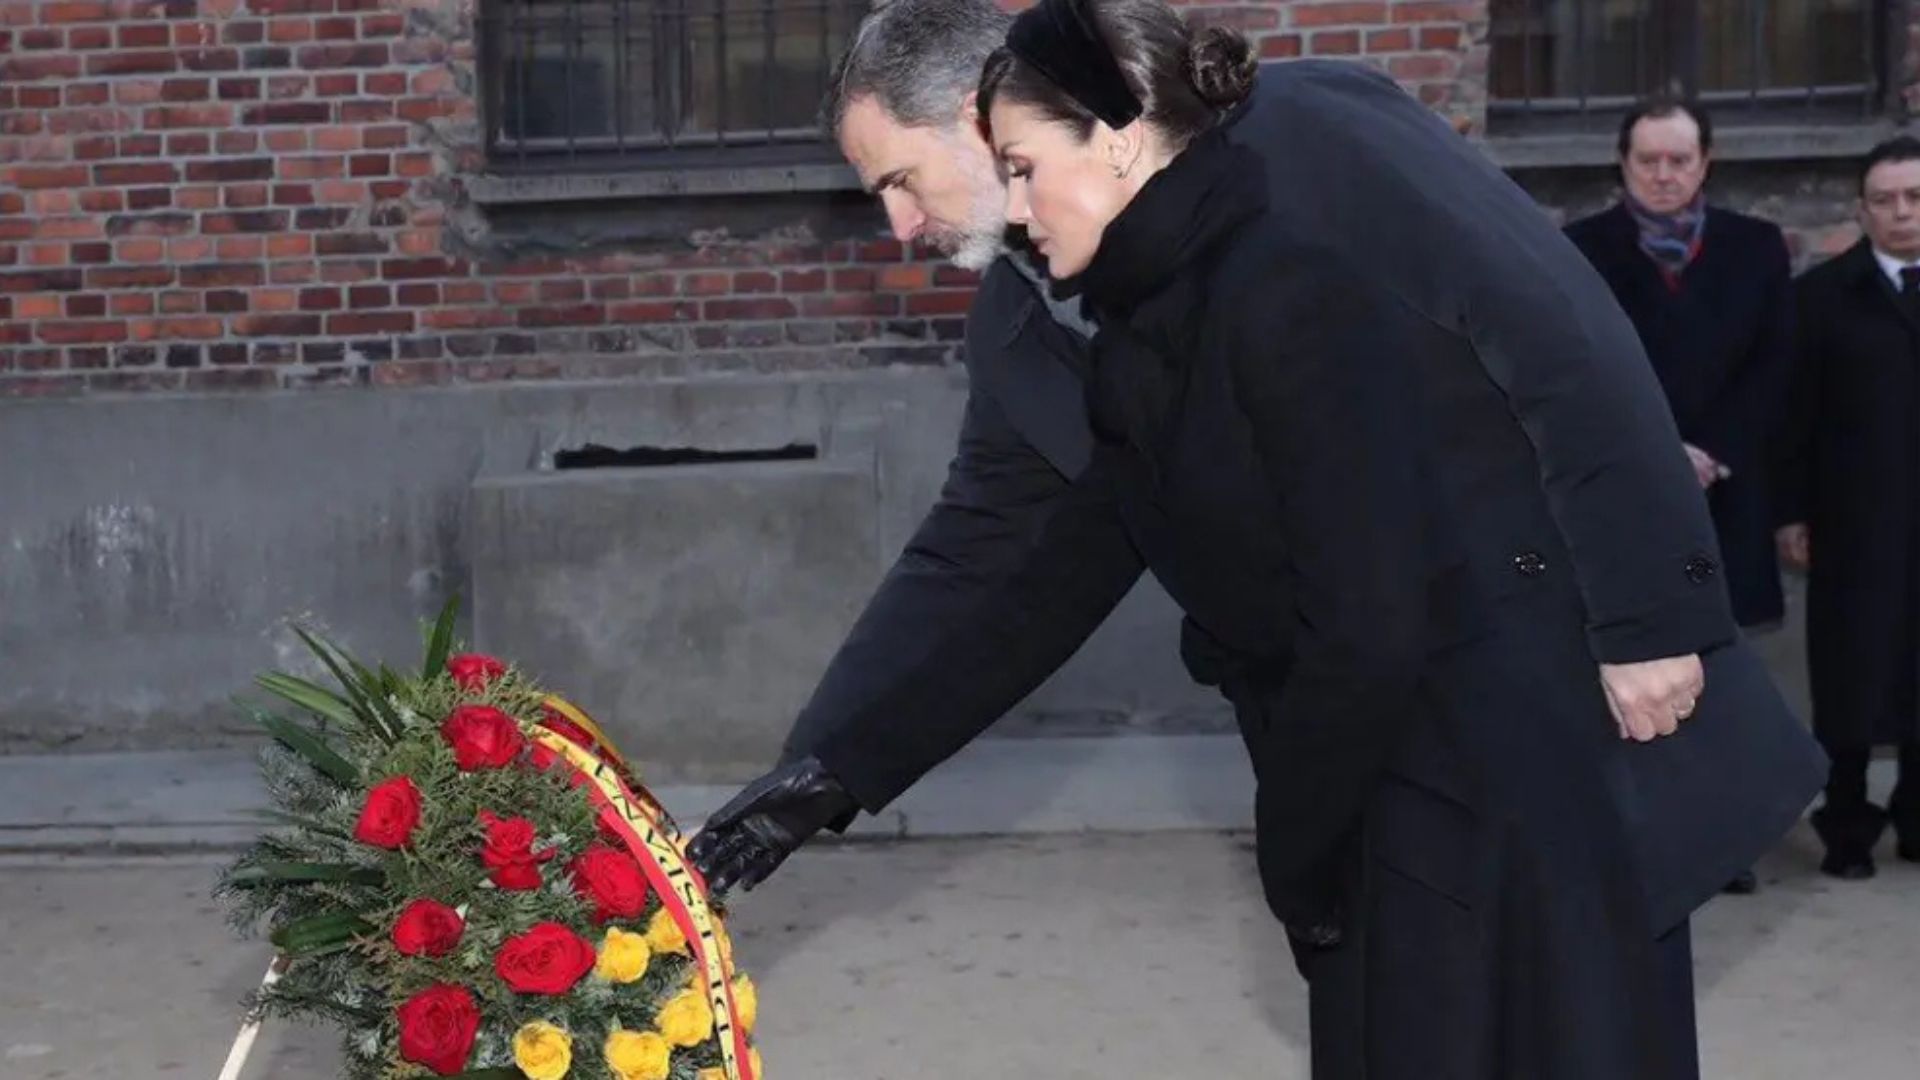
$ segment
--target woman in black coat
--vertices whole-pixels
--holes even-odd
[[[1706,204],[1703,191],[1712,144],[1711,119],[1697,106],[1657,101],[1627,114],[1618,143],[1626,194],[1617,206],[1569,225],[1567,234],[1598,270],[1635,326],[1705,488],[1726,570],[1735,618],[1745,628],[1777,623],[1785,612],[1775,544],[1770,461],[1782,421],[1794,353],[1793,304],[1789,254],[1777,225]]]
[[[1256,771],[1257,864],[1269,906],[1288,929],[1311,989],[1314,1072],[1317,1080],[1690,1080],[1696,1072],[1687,915],[1725,881],[1796,818],[1819,784],[1817,755],[1783,771],[1756,764],[1739,737],[1704,748],[1725,698],[1756,720],[1770,701],[1785,728],[1804,740],[1754,665],[1740,668],[1735,638],[1704,505],[1631,329],[1577,253],[1439,119],[1363,69],[1301,62],[1273,74],[1289,91],[1248,100],[1256,68],[1246,40],[1221,30],[1195,34],[1160,0],[1044,0],[1021,16],[979,94],[1009,179],[1009,207],[1057,278],[1071,278],[1100,324],[1083,374],[1098,442],[1089,465],[1035,522],[1032,551],[960,652],[942,652],[814,743],[812,760],[770,772],[716,814],[694,844],[696,863],[718,883],[757,881],[836,812],[883,807],[1065,659],[1144,561],[1187,614],[1183,652],[1232,701]],[[1624,740],[1595,673],[1596,656],[1631,662],[1709,652],[1699,715],[1664,740]],[[1633,592],[1627,609],[1598,607],[1556,523],[1553,491],[1610,492],[1651,554],[1634,566],[1594,556],[1596,593]],[[1523,392],[1570,402],[1537,450],[1497,380],[1543,319],[1601,344]],[[1357,176],[1353,157],[1378,147],[1341,138],[1363,118],[1417,170]],[[1448,255],[1512,274],[1444,273]],[[1369,233],[1383,221],[1410,223],[1397,235]]]

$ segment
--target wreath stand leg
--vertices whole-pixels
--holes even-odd
[[[231,1047],[223,1067],[216,1080],[239,1080],[262,1024],[259,1019],[252,1019],[242,1026]],[[271,987],[282,975],[287,964],[283,956],[276,955],[270,964],[261,982],[261,990]]]

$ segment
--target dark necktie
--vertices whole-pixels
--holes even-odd
[[[1901,286],[1900,291],[1903,298],[1911,301],[1920,296],[1920,266],[1907,266],[1901,268],[1899,272]]]

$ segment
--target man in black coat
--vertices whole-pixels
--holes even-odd
[[[1775,551],[1771,456],[1784,408],[1793,352],[1791,272],[1785,239],[1776,225],[1707,204],[1704,189],[1710,165],[1713,125],[1699,105],[1658,99],[1630,110],[1619,129],[1618,152],[1625,192],[1617,206],[1570,224],[1566,233],[1601,274],[1631,319],[1664,391],[1714,521],[1735,620],[1747,629],[1779,623],[1785,612]],[[1750,870],[1729,885],[1729,892],[1751,892],[1758,884]]]
[[[1528,596],[1541,581],[1578,599],[1576,693],[1598,681],[1623,735],[1647,742],[1674,731],[1702,692],[1701,652],[1737,653],[1710,522],[1634,332],[1593,271],[1499,170],[1387,79],[1354,66],[1307,63],[1270,67],[1239,130],[1266,159],[1276,206],[1291,206],[1351,251],[1436,253],[1381,262],[1382,281],[1448,332],[1505,398],[1540,512],[1495,518],[1473,542],[1474,574],[1494,596]],[[783,763],[713,816],[692,852],[714,887],[753,886],[817,830],[880,808],[993,722],[1069,657],[1137,580],[1144,564],[1122,537],[1099,545],[1098,574],[1075,573],[1074,593],[1035,607],[1035,577],[1059,562],[1058,544],[1094,446],[1084,398],[1084,325],[1044,289],[1017,254],[991,264],[967,324],[971,390],[959,450],[943,495],[867,608],[796,724]],[[892,0],[862,24],[828,107],[842,147],[903,238],[928,237],[970,260],[984,248],[995,191],[982,198],[967,180],[991,174],[991,157],[974,124],[967,72],[999,38],[979,24],[999,17],[985,0]],[[1628,921],[1672,926],[1703,899],[1700,873],[1731,875],[1725,823],[1702,829],[1686,805],[1624,793],[1618,814],[1639,819],[1662,850],[1643,850],[1650,910]],[[1182,628],[1182,653],[1201,682],[1225,682],[1231,662],[1190,619]],[[1306,950],[1339,946],[1337,921],[1287,919]],[[955,687],[947,668],[988,654],[1001,658],[984,677]],[[1734,677],[1721,696],[1771,692]],[[1261,846],[1286,844],[1286,830],[1262,830]],[[1268,889],[1270,903],[1286,919],[1290,898]],[[1530,781],[1552,777],[1534,761]],[[1750,787],[1777,793],[1766,775]]]
[[[1900,747],[1900,781],[1890,806],[1901,858],[1920,862],[1920,708],[1915,687],[1920,674],[1920,141],[1904,136],[1873,149],[1861,167],[1859,215],[1866,234],[1852,249],[1803,275],[1796,284],[1802,344],[1793,385],[1789,449],[1779,497],[1780,545],[1786,560],[1809,571],[1808,644],[1815,730],[1833,762],[1824,804],[1813,819],[1828,849],[1821,868],[1838,878],[1863,879],[1876,872],[1871,850],[1887,823],[1888,811],[1867,800],[1865,771],[1874,746]]]

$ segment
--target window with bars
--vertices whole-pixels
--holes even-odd
[[[822,155],[815,118],[832,66],[867,7],[867,0],[482,0],[481,71],[487,153],[494,166],[532,170],[667,163],[686,166],[773,163]]]
[[[1536,130],[1610,124],[1634,100],[1657,91],[1695,97],[1714,109],[1716,119],[1780,123],[1861,118],[1879,111],[1883,103],[1887,23],[1890,14],[1904,6],[1901,0],[1490,0],[1489,117],[1495,131]]]

